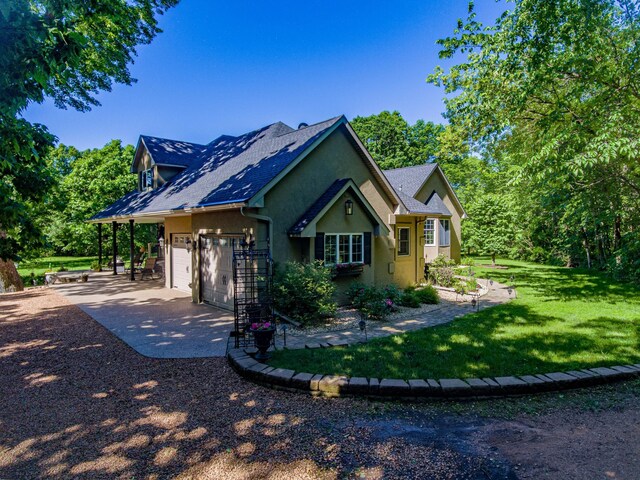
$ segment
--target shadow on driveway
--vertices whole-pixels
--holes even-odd
[[[55,290],[77,306],[142,355],[154,358],[195,358],[225,355],[228,336],[233,327],[233,313],[207,305],[191,303],[191,294],[164,287],[163,280],[129,281],[125,275],[113,276],[110,272],[92,273],[87,283],[67,283],[54,285]]]

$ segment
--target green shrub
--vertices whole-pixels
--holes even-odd
[[[100,271],[101,267],[99,262],[97,261],[93,261],[90,266],[90,269],[95,272],[96,272]]]
[[[337,306],[333,298],[335,286],[331,278],[331,270],[323,265],[319,260],[311,263],[288,262],[285,266],[283,271],[278,271],[274,280],[274,305],[280,312],[304,323],[316,322],[323,317],[329,317],[335,314]]]
[[[452,287],[455,279],[455,261],[447,258],[441,254],[436,257],[429,265],[429,276],[428,280],[438,285],[445,287]]]
[[[421,303],[426,304],[438,304],[440,301],[437,291],[432,285],[428,285],[424,287],[415,291],[415,295]]]
[[[416,308],[420,308],[420,301],[415,291],[409,291],[405,290],[400,299],[399,304],[405,307]]]
[[[477,290],[477,283],[475,279],[465,279],[467,280],[455,278],[452,283],[451,287],[455,289],[457,293],[466,294]]]
[[[394,284],[389,284],[383,288],[383,291],[385,299],[389,299],[395,304],[397,304],[402,294],[402,290]]]
[[[386,319],[388,315],[394,311],[396,302],[401,296],[400,290],[395,285],[389,285],[383,288],[377,288],[374,286],[367,286],[360,283],[353,283],[350,287],[347,293],[352,306],[358,310],[362,315],[375,320],[382,320]]]

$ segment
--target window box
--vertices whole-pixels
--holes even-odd
[[[364,264],[360,263],[349,263],[347,264],[337,264],[333,266],[332,272],[334,277],[341,277],[358,276],[363,273],[364,268]]]

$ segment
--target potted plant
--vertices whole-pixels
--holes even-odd
[[[254,344],[258,351],[255,357],[258,360],[265,360],[271,357],[267,352],[268,349],[272,343],[275,332],[275,324],[266,320],[265,322],[256,322],[251,324],[249,330],[253,334],[254,340]]]

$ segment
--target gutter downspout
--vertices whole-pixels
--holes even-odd
[[[246,212],[244,210],[245,207],[240,207],[240,211],[241,215],[249,218],[253,218],[258,220],[263,221],[268,223],[268,233],[267,244],[270,252],[272,255],[272,246],[271,242],[273,238],[273,221],[271,217],[264,215]]]

